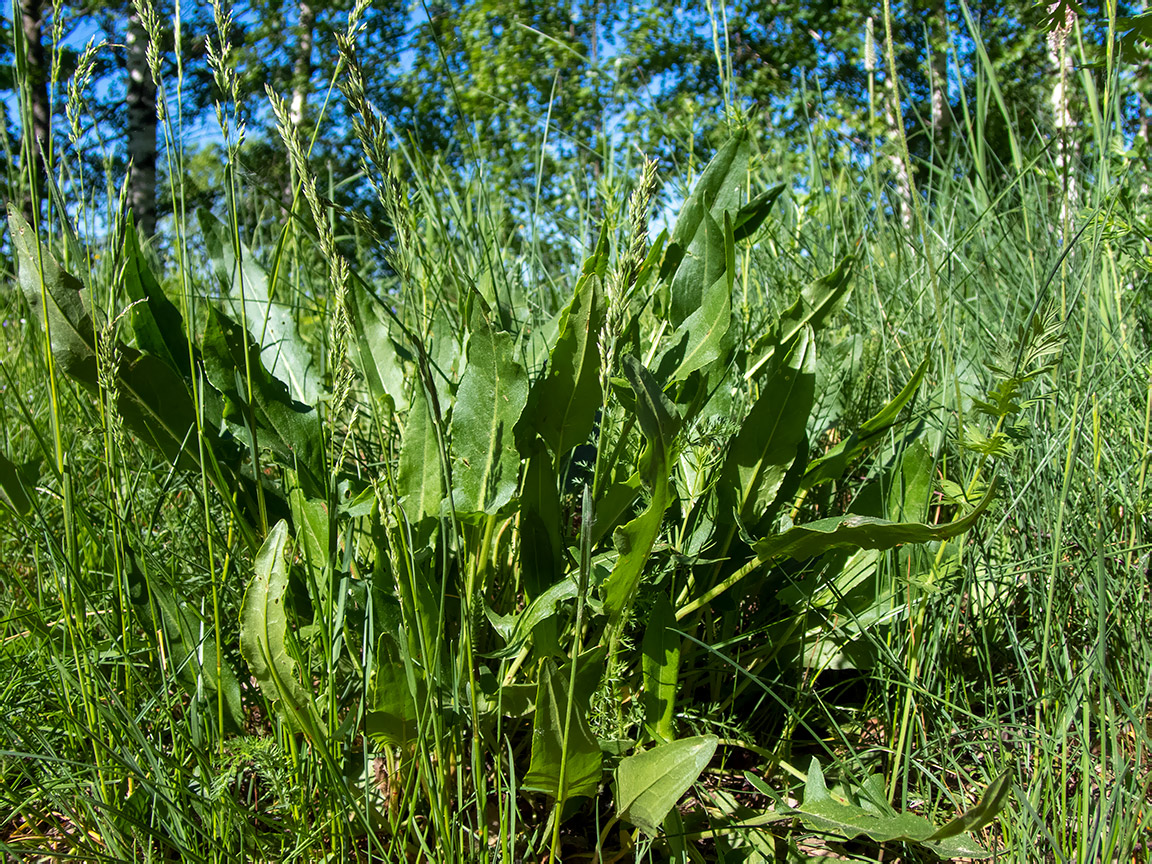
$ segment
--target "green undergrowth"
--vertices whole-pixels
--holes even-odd
[[[1033,161],[994,167],[970,138],[952,156],[958,169],[921,175],[923,204],[906,227],[872,172],[814,167],[811,176],[778,178],[754,128],[736,124],[697,177],[667,178],[642,163],[587,201],[569,240],[541,256],[531,243],[509,243],[515,206],[392,141],[355,83],[356,55],[346,41],[347,99],[390,235],[348,254],[350,214],[332,210],[279,103],[284,145],[299,179],[292,215],[245,224],[239,205],[177,218],[165,237],[143,241],[123,207],[81,232],[59,198],[34,225],[10,207],[8,288],[0,289],[0,555],[0,795],[3,850],[84,860],[799,861],[818,854],[860,859],[1128,860],[1146,853],[1151,650],[1146,527],[1151,358],[1147,349],[1147,238],[1109,154],[1075,169],[1090,178],[1072,224],[1062,226],[1050,151],[1023,141]],[[676,202],[666,232],[649,226],[654,206]]]

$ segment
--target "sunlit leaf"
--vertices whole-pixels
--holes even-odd
[[[654,835],[676,803],[708,765],[718,745],[718,740],[713,734],[668,742],[623,759],[617,768],[616,809],[618,817],[636,826],[650,835]]]

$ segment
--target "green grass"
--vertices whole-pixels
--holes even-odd
[[[995,165],[978,138],[979,122],[941,164],[915,178],[924,202],[906,228],[879,173],[820,160],[837,142],[812,139],[810,177],[740,210],[770,189],[771,152],[724,144],[716,174],[656,178],[667,189],[704,189],[713,227],[682,217],[671,238],[694,253],[652,255],[643,166],[626,166],[577,210],[536,223],[568,236],[524,235],[507,200],[393,142],[366,109],[349,56],[347,98],[392,236],[382,248],[345,213],[333,212],[289,132],[284,145],[300,183],[294,219],[250,224],[260,191],[245,188],[231,148],[218,222],[178,211],[162,241],[142,249],[116,197],[75,202],[81,239],[54,208],[35,233],[17,241],[0,291],[0,848],[18,860],[800,860],[821,848],[854,860],[931,860],[978,843],[1007,861],[1145,860],[1152,664],[1146,531],[1152,357],[1147,347],[1147,236],[1121,155],[1085,155],[1074,167],[1083,198],[1062,225],[1064,186],[1051,146],[1017,129],[1019,162]],[[920,843],[932,832],[923,823],[884,833],[897,812],[944,826],[1007,771],[1003,808],[963,825],[969,846]],[[793,527],[849,514],[875,521],[805,534]],[[813,758],[844,808],[817,807]],[[1115,97],[1100,100],[1099,138],[1115,126]],[[979,120],[999,110],[994,100],[964,106]]]

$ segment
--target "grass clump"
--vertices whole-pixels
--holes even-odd
[[[2,844],[7,854],[93,860],[798,860],[817,852],[860,858],[1126,859],[1145,854],[1150,694],[1145,520],[1150,406],[1142,217],[1105,153],[1073,165],[1086,195],[1074,217],[1053,196],[1068,188],[1043,141],[1017,141],[1021,163],[994,171],[975,131],[957,145],[953,171],[923,169],[910,222],[873,169],[838,161],[804,181],[768,182],[759,127],[734,121],[660,233],[650,224],[663,179],[655,163],[621,164],[561,243],[513,229],[518,206],[396,140],[365,94],[355,14],[339,40],[342,97],[386,231],[334,205],[283,100],[270,99],[293,178],[290,196],[243,186],[241,126],[225,108],[224,204],[192,217],[177,207],[170,235],[144,241],[115,191],[104,221],[77,230],[73,209],[55,202],[30,223],[9,207],[13,291],[0,294],[2,623],[0,627]],[[236,95],[222,43],[210,54],[221,92]],[[828,142],[810,139],[812,165]]]

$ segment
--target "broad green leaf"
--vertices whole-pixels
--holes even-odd
[[[853,547],[865,549],[888,549],[906,543],[920,543],[951,538],[968,531],[994,498],[995,480],[980,503],[967,515],[955,521],[941,525],[932,525],[920,523],[898,523],[872,517],[852,515],[830,518],[796,526],[780,534],[760,540],[753,545],[760,560],[767,561],[787,555],[797,560],[805,560],[837,547]]]
[[[234,236],[227,227],[206,210],[200,209],[198,214],[208,251],[222,285],[231,301],[234,314],[244,321],[252,337],[260,347],[260,357],[271,375],[286,383],[293,398],[307,405],[315,405],[321,392],[319,370],[299,335],[289,306],[281,300],[273,298],[267,275],[248,248]]]
[[[741,132],[725,143],[706,167],[678,215],[661,269],[661,279],[671,280],[671,322],[676,329],[701,305],[702,293],[718,276],[722,263],[708,256],[716,250],[707,240],[709,218],[715,226],[723,224],[724,214],[736,212],[746,184],[749,149],[747,135]],[[708,278],[710,264],[713,274]]]
[[[564,549],[562,544],[561,525],[562,514],[559,493],[559,481],[552,461],[548,456],[543,442],[537,438],[526,464],[520,499],[519,521],[520,525],[520,565],[525,592],[530,600],[561,577],[565,568]]]
[[[258,445],[272,448],[287,465],[297,471],[306,494],[310,497],[321,497],[325,484],[324,441],[316,410],[293,399],[285,385],[264,367],[258,346],[250,339],[241,326],[216,309],[210,309],[208,322],[202,344],[205,371],[208,379],[234,411],[250,410],[248,421],[255,423]],[[253,432],[234,415],[229,418],[238,424],[237,434],[245,436]],[[251,402],[249,406],[249,379],[251,390]]]
[[[125,228],[122,258],[124,286],[133,303],[128,313],[138,348],[163,360],[186,378],[190,377],[190,365],[191,354],[181,313],[167,297],[153,274],[141,249],[133,220],[130,213]]]
[[[418,380],[415,385],[406,423],[403,429],[398,474],[398,483],[402,506],[408,521],[414,524],[421,522],[425,517],[438,515],[444,495],[441,463],[436,430],[423,387]]]
[[[951,821],[930,836],[927,841],[941,841],[961,834],[980,830],[989,824],[1003,808],[1012,789],[1012,771],[1005,771],[988,786],[977,805]]]
[[[706,735],[668,742],[621,760],[616,772],[616,811],[619,818],[629,822],[650,835],[655,835],[666,817],[681,797],[708,765],[718,745],[716,736]]]
[[[680,326],[672,338],[678,364],[668,377],[672,381],[682,381],[693,372],[710,364],[721,355],[725,337],[731,324],[731,303],[735,266],[735,251],[732,223],[729,215],[724,213],[724,230],[717,229],[718,237],[710,226],[707,241],[710,245],[709,260],[721,261],[718,274],[708,273],[705,277],[713,279],[705,289],[699,306]],[[706,217],[706,225],[715,226],[710,217]]]
[[[657,741],[672,741],[675,737],[675,730],[673,721],[677,686],[679,679],[681,640],[679,634],[675,632],[676,623],[675,612],[668,598],[661,593],[649,617],[642,641],[643,701],[646,732]]]
[[[303,731],[315,742],[322,740],[320,720],[313,699],[297,678],[297,663],[289,653],[287,646],[288,623],[284,603],[288,580],[286,553],[288,541],[288,525],[283,519],[272,528],[256,556],[254,564],[255,573],[245,592],[240,613],[240,649],[261,691],[293,728]]]
[[[646,564],[659,533],[664,514],[671,501],[669,479],[671,472],[673,442],[680,424],[674,410],[648,371],[631,355],[623,357],[624,369],[635,391],[637,418],[647,443],[640,459],[639,473],[648,480],[651,490],[651,500],[644,512],[614,532],[613,540],[620,554],[604,586],[605,605],[614,627],[633,602]]]
[[[638,461],[640,472],[649,485],[654,486],[668,477],[673,457],[673,445],[681,423],[674,406],[665,396],[660,385],[646,368],[634,356],[624,356],[622,361],[625,374],[631,385],[636,398],[635,407],[636,417],[647,444]]]
[[[883,797],[883,780],[876,774],[860,788],[863,794],[853,796],[853,800],[833,796],[828,790],[818,761],[813,757],[808,771],[803,802],[798,808],[779,806],[777,812],[782,816],[798,816],[806,827],[851,839],[863,835],[877,842],[895,841],[921,843],[943,858],[989,858],[991,854],[956,826],[970,815],[980,811],[967,825],[987,824],[1004,802],[1006,781],[1003,776],[991,785],[980,805],[938,831],[926,818],[908,812],[896,813]],[[775,792],[754,775],[745,774],[754,786],[779,801]]]
[[[813,404],[815,383],[815,348],[811,328],[804,328],[796,339],[790,352],[777,363],[763,382],[760,394],[730,445],[721,473],[721,512],[725,515],[735,510],[744,525],[755,526],[775,500],[790,468],[797,459],[806,437],[807,420]]]
[[[6,505],[19,515],[26,515],[32,510],[32,504],[21,472],[4,454],[0,453],[0,502]]]
[[[759,358],[744,373],[745,380],[751,380],[783,347],[785,351],[806,327],[815,332],[823,329],[830,317],[842,308],[851,292],[851,275],[856,260],[854,255],[847,255],[831,273],[804,287],[794,303],[781,317],[778,329],[765,335],[749,353]]]
[[[19,261],[19,281],[29,307],[49,332],[49,340],[53,358],[62,371],[92,392],[98,391],[96,343],[86,290],[79,280],[62,268],[46,247],[41,246],[23,217],[9,205],[9,222]],[[127,426],[144,441],[182,468],[193,469],[197,466],[195,439],[195,410],[186,384],[173,369],[159,359],[123,345],[118,345],[117,407]]]
[[[514,430],[528,398],[528,380],[526,372],[513,356],[513,339],[510,334],[494,332],[483,316],[478,314],[474,320],[468,346],[466,367],[459,389],[451,420],[453,501],[458,512],[466,513],[475,512],[496,513],[509,502],[518,485],[520,458],[515,443]]]
[[[349,294],[353,302],[349,303],[353,326],[351,354],[359,370],[367,382],[371,394],[375,400],[389,398],[395,411],[405,411],[408,407],[406,392],[404,370],[396,344],[392,338],[386,314],[379,303],[360,284],[356,283],[349,287]]]
[[[625,480],[612,483],[604,492],[601,498],[595,505],[595,521],[593,526],[592,541],[595,546],[609,531],[614,531],[627,514],[643,488],[643,480],[639,473],[633,473]]]
[[[406,746],[416,738],[417,706],[411,688],[404,660],[391,636],[383,635],[379,642],[378,649],[373,658],[365,721],[365,730],[367,735],[378,741],[395,746]]]
[[[735,241],[739,242],[753,235],[766,218],[771,208],[785,188],[784,184],[778,183],[758,195],[739,208],[733,220],[734,237]]]
[[[596,414],[602,404],[599,339],[607,312],[601,283],[608,263],[607,233],[602,229],[595,253],[585,261],[573,298],[561,315],[556,343],[551,352],[546,374],[534,386],[532,411],[536,429],[552,451],[555,461],[587,439],[593,428]]]
[[[886,515],[895,522],[922,522],[926,519],[931,496],[935,461],[932,454],[922,440],[916,440],[901,453],[899,468],[889,486],[889,499]]]
[[[810,463],[803,477],[802,488],[810,488],[822,482],[840,478],[849,465],[853,462],[883,433],[894,423],[900,412],[911,400],[918,390],[928,367],[928,357],[917,368],[912,377],[899,394],[859,428],[824,455]]]
[[[238,679],[230,663],[223,658],[218,662],[212,621],[204,613],[203,604],[199,609],[186,599],[179,597],[166,585],[153,583],[146,586],[139,599],[133,600],[138,604],[141,619],[152,627],[153,611],[149,606],[149,598],[153,599],[160,612],[166,644],[167,661],[176,672],[176,678],[191,697],[204,695],[213,701],[223,697],[224,720],[228,731],[238,734],[243,730],[245,721]]]
[[[501,616],[489,609],[485,611],[492,625],[506,642],[506,648],[484,656],[496,658],[510,658],[516,655],[532,634],[537,625],[554,617],[562,603],[577,596],[578,588],[575,579],[569,577],[560,580],[537,596],[519,613]]]
[[[567,799],[573,796],[592,796],[597,791],[602,775],[602,756],[599,744],[588,726],[589,703],[604,670],[605,646],[598,646],[577,658],[577,676],[569,733],[565,741],[565,727],[569,702],[570,666],[566,664],[558,670],[551,658],[542,661],[537,693],[533,729],[530,768],[523,781],[522,787],[543,792],[555,798]],[[563,787],[560,781],[563,761]]]
[[[327,503],[321,499],[308,499],[300,488],[295,488],[288,494],[293,523],[297,530],[297,544],[302,549],[304,560],[310,572],[311,581],[322,596],[313,598],[320,606],[331,594],[331,575],[328,569],[330,558],[330,521]]]
[[[44,326],[49,328],[49,338],[53,359],[66,374],[88,387],[94,387],[96,382],[96,367],[93,326],[90,312],[88,291],[78,279],[62,268],[46,246],[39,243],[35,233],[10,202],[8,208],[10,232],[18,257],[18,280],[29,307]]]

